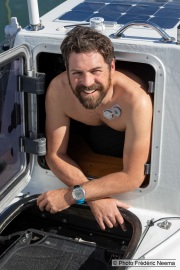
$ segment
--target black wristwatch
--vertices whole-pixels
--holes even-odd
[[[85,200],[85,190],[81,187],[83,186],[77,185],[76,185],[73,187],[72,196],[78,205],[79,204],[83,204]]]

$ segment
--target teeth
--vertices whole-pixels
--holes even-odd
[[[85,93],[89,94],[95,92],[95,90],[84,90]]]

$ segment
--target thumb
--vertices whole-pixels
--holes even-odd
[[[129,205],[124,202],[117,200],[116,204],[117,204],[118,207],[121,207],[127,209],[131,206]]]

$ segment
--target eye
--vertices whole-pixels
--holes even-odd
[[[79,71],[76,71],[71,74],[76,75],[81,75],[83,73]]]
[[[102,72],[102,70],[100,69],[95,69],[97,70],[93,70],[92,73],[93,74],[98,74]]]

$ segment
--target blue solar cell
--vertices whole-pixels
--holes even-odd
[[[100,11],[99,13],[92,15],[91,18],[94,17],[98,17],[96,16],[101,17],[103,17],[105,22],[117,22],[118,18],[122,15],[120,14],[111,14],[105,13],[107,14],[103,13],[103,15]]]
[[[169,3],[165,5],[165,8],[174,9],[180,9],[180,3],[178,4],[179,3],[174,4],[176,3]]]
[[[86,2],[82,3],[78,5],[74,8],[73,7],[72,11],[78,11],[76,10],[81,11],[87,12],[88,10],[88,12],[92,11],[93,12],[97,11],[104,6],[106,5],[103,3],[93,3],[91,2],[87,3],[89,2]]]
[[[128,12],[129,14],[133,14],[137,15],[135,14],[142,15],[150,15],[148,16],[152,15],[157,11],[157,7],[153,5],[149,6],[141,5],[143,6],[137,5],[139,6],[135,6],[131,8]]]
[[[161,5],[166,3],[170,1],[168,0],[142,0],[138,1],[140,3],[138,4],[146,3],[147,5],[147,3],[155,5]]]
[[[85,0],[84,2],[98,3],[102,3],[107,4],[105,3],[109,3],[113,0]]]
[[[180,0],[173,0],[173,2],[177,3],[178,1],[180,4]]]
[[[130,5],[121,5],[113,4],[109,4],[107,5],[106,5],[100,10],[101,14],[107,14],[107,13],[111,14],[118,13],[120,17],[121,13],[124,13],[128,11],[132,6]]]
[[[144,5],[149,7],[152,6],[156,6],[157,9],[160,7],[164,6],[167,2],[155,2],[153,1],[149,2],[145,1],[141,1],[136,5]]]
[[[117,21],[118,24],[123,24],[123,25],[133,21],[138,21],[147,22],[147,20],[151,17],[147,16],[135,15],[128,14],[124,14],[126,15],[122,15]]]
[[[93,13],[91,12],[74,11],[70,11],[66,13],[60,17],[59,16],[59,20],[77,21],[84,21],[88,20],[89,17],[92,16]]]
[[[180,10],[178,9],[170,9],[164,8],[162,9],[161,9],[158,11],[157,12],[155,15],[158,17],[163,17],[167,19],[168,18],[180,18]]]
[[[170,20],[166,18],[154,17],[155,18],[151,18],[149,21],[154,23],[156,24],[162,28],[166,29],[170,29],[172,28],[178,23],[179,19],[175,19],[171,18],[171,20]]]
[[[109,3],[114,4],[122,4],[123,6],[123,4],[127,5],[127,4],[131,5],[136,4],[140,1],[136,0],[131,0],[127,1],[123,0],[113,0]]]

